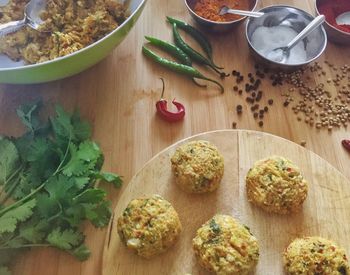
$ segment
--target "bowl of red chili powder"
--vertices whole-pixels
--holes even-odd
[[[324,25],[329,40],[337,44],[350,45],[350,25],[342,24],[338,24],[336,18],[340,15],[346,12],[350,12],[350,0],[316,0],[316,10],[318,14],[323,14],[326,18],[326,22]]]
[[[233,9],[253,11],[256,7],[258,0],[185,0],[185,3],[192,17],[201,25],[208,30],[213,31],[222,32],[230,30],[234,26],[244,21],[246,17],[237,15],[229,14],[223,15],[219,15],[219,12],[223,6],[226,6]]]

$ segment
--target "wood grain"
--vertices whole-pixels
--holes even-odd
[[[343,246],[350,253],[350,182],[328,163],[313,153],[297,145],[279,137],[257,132],[228,130],[205,133],[175,144],[159,154],[149,162],[133,177],[116,206],[106,241],[103,259],[103,275],[116,274],[130,275],[135,274],[208,274],[197,264],[192,248],[192,240],[200,226],[214,215],[218,213],[232,215],[248,226],[260,242],[260,260],[255,274],[283,274],[281,253],[294,238],[314,235],[332,239]],[[146,260],[132,253],[121,241],[117,233],[117,220],[129,202],[135,198],[152,195],[159,194],[171,202],[178,213],[183,226],[183,231],[177,244],[167,252],[150,260]],[[268,214],[253,206],[247,201],[245,188],[245,177],[248,171],[256,161],[273,155],[279,155],[287,157],[300,167],[305,178],[309,183],[309,194],[302,211],[293,215],[283,216]],[[181,144],[190,140],[207,140],[216,145],[223,155],[225,163],[224,177],[218,190],[210,194],[200,195],[185,194],[175,183],[171,169],[170,159],[177,147]]]
[[[305,139],[308,148],[328,161],[350,179],[350,156],[340,145],[341,140],[349,137],[349,131],[345,129],[336,129],[331,133],[313,129],[298,121],[290,108],[283,108],[283,98],[279,95],[289,87],[272,88],[267,82],[263,86],[265,93],[263,100],[273,98],[275,103],[266,117],[263,128],[259,127],[256,122],[248,113],[248,107],[243,98],[231,92],[234,82],[231,77],[224,81],[227,91],[223,96],[212,86],[207,90],[198,88],[189,81],[146,60],[141,53],[141,47],[144,42],[143,35],[151,35],[164,39],[171,40],[171,29],[165,22],[165,15],[170,15],[193,23],[182,1],[149,0],[143,13],[137,24],[122,44],[106,59],[92,68],[71,78],[40,85],[0,85],[0,135],[18,135],[24,131],[16,115],[15,109],[18,105],[41,97],[50,111],[55,103],[59,103],[69,110],[78,108],[84,118],[88,119],[94,126],[93,137],[101,146],[106,156],[104,169],[119,173],[124,176],[125,183],[122,190],[109,190],[111,199],[115,205],[130,179],[149,159],[168,146],[184,138],[207,131],[222,129],[230,129],[233,121],[237,122],[237,128],[262,131],[274,134],[298,143]],[[98,230],[87,224],[85,230],[88,245],[92,251],[92,255],[88,261],[82,263],[59,251],[51,249],[35,249],[14,260],[15,275],[80,275],[101,275],[103,245],[107,229]],[[235,68],[246,74],[253,69],[254,61],[248,53],[243,24],[225,35],[208,34],[213,44],[215,60],[229,71]],[[155,116],[155,103],[160,98],[161,84],[158,77],[165,77],[167,87],[165,95],[167,99],[175,98],[186,106],[187,114],[183,123],[169,125]],[[345,63],[350,63],[350,52],[348,48],[329,44],[326,53],[319,61],[327,59],[339,66]],[[262,0],[259,5],[264,6],[278,3],[296,6],[314,13],[313,0]],[[235,110],[236,104],[243,104],[244,115],[238,117]],[[312,83],[326,80],[316,76],[311,79]],[[336,90],[329,89],[334,94]]]

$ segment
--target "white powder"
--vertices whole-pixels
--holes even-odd
[[[270,54],[271,57],[271,51],[277,48],[286,46],[289,42],[299,34],[289,27],[285,26],[279,26],[267,27],[261,26],[256,29],[253,34],[251,40],[252,44],[257,51],[261,54],[266,57]],[[307,55],[305,50],[303,41],[300,41],[290,52],[290,57],[283,63],[290,64],[295,64],[304,63],[307,59]]]

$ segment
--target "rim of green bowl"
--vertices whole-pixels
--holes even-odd
[[[0,73],[3,72],[7,71],[5,72],[13,71],[21,69],[27,69],[44,66],[48,64],[50,64],[58,62],[62,60],[67,59],[82,52],[86,51],[91,48],[98,44],[107,39],[120,29],[130,21],[134,16],[143,6],[147,0],[142,0],[139,5],[125,21],[119,26],[114,30],[109,33],[102,38],[95,42],[79,50],[67,55],[50,60],[40,63],[33,64],[27,65],[23,65],[15,67],[5,68],[0,68]]]

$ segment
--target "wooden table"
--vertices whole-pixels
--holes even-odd
[[[347,129],[335,129],[331,133],[326,130],[318,131],[297,120],[291,109],[283,107],[283,99],[280,94],[286,87],[272,88],[268,85],[264,85],[265,99],[272,98],[276,101],[264,121],[264,127],[260,128],[251,115],[237,116],[235,108],[238,103],[244,106],[244,113],[248,114],[248,106],[242,98],[232,92],[233,78],[225,80],[226,92],[223,96],[213,87],[208,90],[197,88],[191,82],[148,61],[140,54],[144,35],[152,35],[164,39],[171,39],[171,30],[165,22],[165,15],[191,20],[182,1],[149,0],[144,12],[136,26],[121,45],[106,59],[89,70],[71,78],[46,84],[25,86],[0,85],[0,134],[17,135],[24,131],[15,113],[15,108],[22,103],[41,98],[51,110],[55,103],[63,104],[69,111],[77,107],[83,116],[93,124],[94,139],[98,141],[104,151],[106,159],[104,169],[119,173],[124,176],[124,188],[134,173],[138,170],[154,155],[178,140],[206,131],[231,128],[232,122],[237,122],[237,128],[264,131],[286,138],[297,143],[303,140],[307,142],[306,147],[318,154],[350,178],[350,155],[339,145],[342,139],[350,137]],[[100,274],[103,244],[106,230],[97,230],[88,224],[85,231],[87,235],[87,243],[92,251],[92,256],[88,261],[81,263],[69,256],[54,249],[42,249],[34,250],[17,259],[16,274],[32,275],[49,274]],[[224,64],[227,70],[237,69],[246,74],[253,70],[254,63],[248,52],[243,24],[238,29],[222,36],[211,35],[217,64]],[[161,84],[158,77],[164,77],[167,87],[165,95],[168,99],[175,98],[185,104],[187,112],[184,122],[171,125],[159,119],[155,114],[155,103],[160,98]],[[326,53],[319,61],[322,62],[326,59],[338,65],[350,62],[350,49],[329,44]],[[263,0],[260,5],[266,6],[275,3],[285,3],[314,12],[314,1],[286,1]],[[110,197],[115,205],[123,190],[110,190]]]

